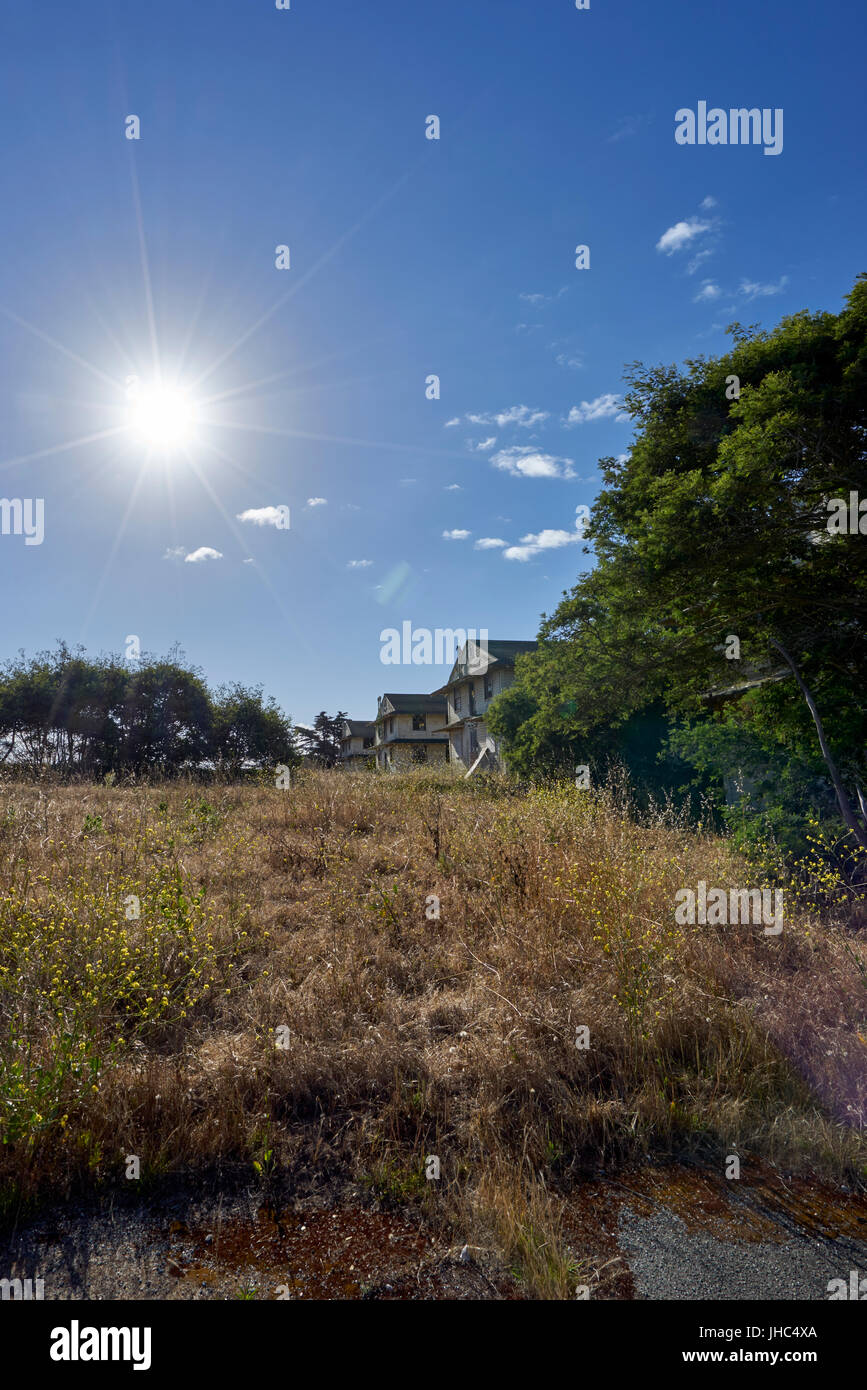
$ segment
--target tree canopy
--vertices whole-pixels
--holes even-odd
[[[840,314],[803,312],[784,319],[772,332],[732,325],[733,348],[724,357],[687,360],[685,367],[630,365],[626,406],[638,429],[626,460],[601,459],[603,485],[586,534],[598,562],[542,621],[539,650],[518,659],[515,684],[492,706],[491,727],[505,739],[513,763],[522,773],[574,761],[587,741],[658,704],[681,731],[670,746],[720,777],[789,774],[792,793],[829,805],[835,799],[842,819],[864,842],[864,821],[857,814],[857,787],[866,782],[867,711],[862,695],[867,677],[867,540],[862,532],[832,526],[833,499],[867,498],[867,277],[860,276]]]
[[[132,663],[113,656],[91,658],[60,643],[55,650],[27,658],[23,653],[0,668],[0,763],[91,776],[122,774],[170,776],[206,766],[235,776],[244,768],[298,763],[292,724],[272,700],[265,700],[261,688],[247,688],[237,683],[210,693],[201,673],[184,665],[176,651],[163,658],[145,656]]]

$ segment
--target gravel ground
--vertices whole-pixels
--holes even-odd
[[[521,1299],[523,1290],[491,1250],[451,1248],[412,1211],[382,1210],[365,1191],[351,1184],[337,1188],[311,1188],[278,1210],[264,1201],[261,1189],[205,1201],[189,1191],[148,1203],[74,1202],[40,1215],[0,1241],[0,1277],[42,1278],[46,1300],[418,1299]],[[830,1279],[867,1278],[867,1198],[844,1188],[754,1167],[745,1182],[727,1182],[711,1169],[648,1165],[625,1173],[605,1174],[577,1185],[564,1212],[563,1236],[593,1299],[706,1300],[828,1300]]]
[[[0,1242],[0,1276],[43,1279],[45,1300],[356,1299],[511,1299],[522,1296],[514,1283],[482,1251],[460,1260],[460,1247],[450,1249],[409,1216],[364,1206],[361,1194],[344,1193],[338,1207],[303,1202],[277,1212],[252,1193],[225,1202],[198,1204],[182,1198],[140,1210],[81,1204],[47,1213]]]
[[[658,1300],[796,1299],[828,1300],[828,1281],[841,1278],[848,1281],[851,1268],[867,1275],[867,1242],[821,1240],[804,1234],[782,1242],[722,1240],[703,1232],[690,1231],[682,1218],[665,1209],[640,1217],[627,1205],[621,1209],[618,1230],[619,1246],[629,1264],[637,1297]]]

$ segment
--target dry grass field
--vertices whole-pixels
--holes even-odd
[[[99,1188],[128,1188],[128,1156],[138,1156],[143,1193],[192,1175],[203,1184],[258,1183],[265,1194],[287,1191],[313,1171],[336,1188],[349,1178],[391,1209],[420,1210],[444,1231],[499,1252],[528,1296],[569,1297],[581,1276],[562,1236],[572,1192],[593,1175],[616,1172],[645,1156],[697,1162],[721,1175],[727,1154],[864,1188],[867,1171],[867,998],[863,936],[843,919],[821,921],[787,902],[785,930],[775,937],[754,926],[677,926],[674,893],[697,882],[751,885],[722,839],[687,829],[663,813],[636,822],[613,791],[593,795],[563,784],[521,789],[504,781],[457,782],[425,772],[389,777],[302,771],[287,791],[265,786],[78,787],[6,785],[0,793],[0,1042],[2,1046],[0,1212],[7,1224],[44,1202]],[[425,1177],[428,1157],[440,1159],[439,1180]]]

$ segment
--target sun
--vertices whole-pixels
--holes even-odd
[[[130,404],[130,428],[143,442],[156,449],[168,451],[189,443],[193,435],[197,416],[196,409],[187,392],[180,387],[161,384],[143,385],[133,378],[127,393]]]

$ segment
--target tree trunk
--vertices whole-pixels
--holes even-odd
[[[867,851],[867,833],[856,817],[827,742],[821,718],[811,693],[802,678],[791,656],[780,643],[772,639],[771,644],[782,656],[791,670],[813,718],[817,731],[821,751],[832,781],[841,813],[845,822],[863,848]]]

